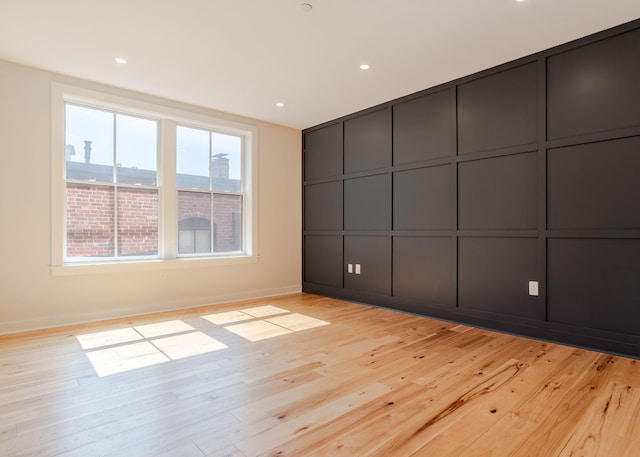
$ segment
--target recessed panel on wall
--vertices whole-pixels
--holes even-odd
[[[586,45],[549,57],[547,61],[547,113],[548,139],[554,139],[612,130],[640,125],[640,58],[640,30],[636,29],[613,37]]]
[[[547,287],[548,315],[550,321],[584,327],[636,335],[640,335],[640,246],[640,239],[549,239],[547,257],[549,278]]]
[[[543,318],[544,310],[539,307],[537,297],[529,296],[529,281],[539,281],[537,266],[537,238],[468,238],[458,238],[458,298],[460,307],[531,318]]]
[[[336,176],[342,174],[342,124],[338,123],[305,133],[304,138],[304,158],[305,180]]]
[[[325,236],[305,236],[304,245],[304,281],[311,283],[342,288],[342,238],[339,236]]]
[[[537,152],[526,153],[464,162],[458,164],[458,224],[460,230],[483,229],[536,229],[538,204],[537,185]]]
[[[451,223],[452,187],[451,165],[430,167],[409,170],[394,173],[393,178],[393,230],[430,230],[451,229]]]
[[[536,143],[537,136],[537,63],[530,63],[464,83],[458,86],[458,145],[460,154],[490,150]]]
[[[342,210],[341,206],[342,196],[342,183],[338,181],[319,184],[309,185],[304,187],[304,192],[305,204],[304,208],[305,230],[342,230]]]
[[[640,229],[640,212],[638,204],[640,200],[640,137],[627,138],[548,150],[547,163],[547,171],[548,229]]]
[[[422,300],[432,303],[450,305],[452,301],[451,250],[451,237],[394,237],[393,244],[393,296]]]
[[[410,163],[450,156],[453,152],[453,138],[455,127],[455,107],[451,95],[451,89],[441,91],[397,104],[393,106],[393,161],[394,165]]]
[[[344,172],[349,173],[377,169],[391,166],[391,111],[389,107],[347,120],[344,124]]]
[[[344,288],[385,295],[390,295],[391,273],[391,259],[389,238],[385,236],[344,236]],[[348,268],[348,264],[352,264],[352,274]]]
[[[386,174],[344,180],[344,230],[388,230],[391,218],[391,210],[390,206],[391,196],[390,176]]]

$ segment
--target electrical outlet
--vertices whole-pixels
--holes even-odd
[[[529,281],[529,295],[532,296],[538,296],[539,294],[539,285],[538,281]]]
[[[348,273],[353,273],[353,264],[348,264]]]
[[[361,274],[361,265],[359,264],[355,264],[355,274]]]

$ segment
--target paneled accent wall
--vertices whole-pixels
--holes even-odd
[[[304,176],[304,290],[522,334],[640,357],[640,58],[640,19],[616,28],[305,130],[303,134]],[[530,287],[538,285],[538,296]]]

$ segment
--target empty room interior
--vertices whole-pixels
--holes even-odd
[[[0,457],[257,457],[261,456],[430,457],[640,457],[640,3],[636,0],[457,0],[240,0],[60,0],[0,1],[0,358]]]

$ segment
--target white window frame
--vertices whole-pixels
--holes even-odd
[[[63,275],[196,268],[258,262],[257,152],[258,132],[257,126],[215,116],[211,116],[152,103],[58,83],[52,83],[51,96],[51,256],[50,270],[52,275]],[[157,258],[124,260],[106,259],[100,262],[93,259],[82,262],[65,262],[66,241],[65,142],[65,103],[72,103],[94,108],[157,120],[159,124],[158,180],[159,188],[159,233]],[[178,256],[178,236],[176,170],[176,125],[198,128],[242,137],[243,146],[242,169],[242,179],[244,192],[242,221],[243,225],[243,251],[239,253],[213,253],[207,256]]]

